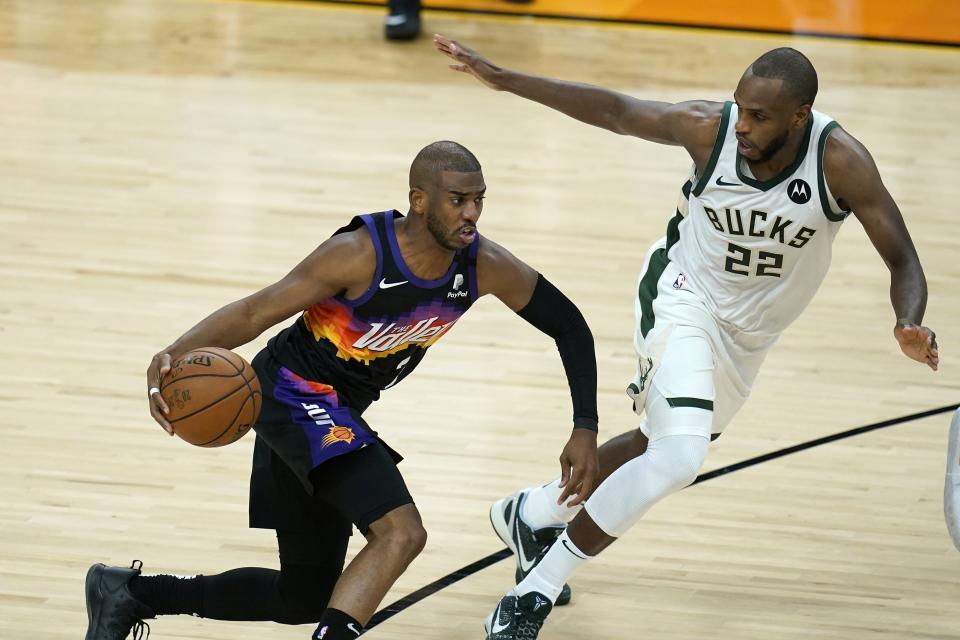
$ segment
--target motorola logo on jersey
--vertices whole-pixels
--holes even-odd
[[[810,186],[803,179],[796,179],[789,183],[787,190],[788,197],[796,204],[806,204],[811,198],[812,192]]]
[[[435,316],[412,324],[397,326],[396,322],[388,325],[381,323],[371,323],[371,329],[351,346],[357,349],[365,349],[376,352],[381,352],[394,349],[408,343],[422,343],[439,336],[455,323],[453,321],[442,324],[434,324],[440,317]]]

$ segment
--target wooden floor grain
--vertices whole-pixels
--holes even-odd
[[[405,206],[408,163],[421,147],[437,138],[461,141],[481,158],[489,190],[480,230],[541,270],[581,306],[598,340],[602,434],[613,435],[636,425],[622,390],[631,373],[635,275],[646,247],[663,233],[689,162],[683,152],[601,132],[451,73],[425,40],[399,47],[381,41],[382,11],[321,5],[195,0],[0,0],[0,432],[5,463],[0,468],[0,638],[78,638],[86,625],[81,584],[89,563],[143,560],[147,571],[209,574],[237,566],[275,566],[272,534],[246,529],[246,495],[252,437],[220,450],[197,449],[163,435],[146,413],[143,375],[151,355],[209,312],[278,278],[353,214]],[[834,265],[819,295],[769,356],[752,399],[711,452],[707,467],[714,468],[863,424],[959,401],[960,381],[952,353],[960,328],[960,271],[954,207],[959,198],[960,54],[952,50],[668,29],[618,27],[429,13],[429,28],[473,44],[504,65],[596,83],[663,100],[728,98],[744,67],[762,51],[788,43],[808,53],[820,72],[818,108],[832,115],[870,148],[910,227],[930,283],[927,323],[937,330],[943,349],[937,375],[901,356],[893,338],[886,269],[855,220],[836,239]],[[672,496],[573,580],[574,605],[553,613],[541,637],[760,640],[957,638],[960,561],[943,527],[941,489],[948,416],[942,415],[855,437],[724,476]],[[392,600],[500,548],[486,521],[489,503],[519,487],[549,480],[568,430],[569,400],[553,344],[495,301],[484,300],[432,352],[415,375],[369,410],[368,419],[406,459],[402,467],[431,535],[425,551],[387,597]],[[369,638],[480,638],[482,620],[511,582],[512,566],[503,561],[423,601],[369,633]],[[154,621],[152,637],[205,639],[306,638],[311,629],[179,618]],[[268,334],[238,351],[251,358]]]

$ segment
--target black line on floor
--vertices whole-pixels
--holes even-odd
[[[729,473],[814,447],[876,430],[956,410],[960,404],[954,404],[888,420],[852,429],[806,442],[756,457],[702,474],[694,482],[691,486]]]
[[[952,404],[852,429],[782,449],[702,474],[693,482],[691,486],[746,468],[818,446],[883,428],[897,425],[960,409],[960,404]],[[365,630],[371,629],[418,602],[459,581],[512,555],[510,549],[504,548],[447,575],[398,600],[377,612],[371,619]]]
[[[499,561],[511,556],[512,552],[508,549],[504,548],[445,576],[398,600],[377,612],[371,619],[366,628],[368,630],[423,599]]]

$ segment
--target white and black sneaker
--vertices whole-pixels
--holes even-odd
[[[520,516],[520,509],[530,490],[525,489],[494,503],[490,511],[490,520],[495,532],[514,554],[516,558],[515,582],[519,584],[543,558],[556,539],[564,530],[564,526],[550,527],[534,530],[525,523]],[[555,602],[555,606],[564,606],[570,602],[572,594],[569,584],[564,584],[561,592]]]
[[[486,620],[484,625],[487,635],[486,640],[535,640],[547,616],[553,608],[547,597],[538,592],[531,592],[519,597],[511,592],[502,598],[495,609]]]

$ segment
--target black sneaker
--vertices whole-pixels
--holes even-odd
[[[149,635],[149,627],[142,619],[155,617],[153,611],[134,597],[128,588],[130,580],[141,573],[142,563],[138,560],[134,560],[130,568],[110,567],[98,563],[91,566],[87,572],[85,584],[86,605],[88,616],[88,627],[85,640],[123,640],[132,632],[132,639],[137,640]]]
[[[521,596],[517,596],[511,593],[502,598],[497,607],[488,617],[484,625],[487,635],[487,640],[535,640],[547,616],[553,608],[549,599],[537,592],[531,592]]]
[[[411,40],[417,38],[421,32],[420,9],[420,0],[389,0],[389,14],[385,21],[385,37],[389,40]]]
[[[490,509],[490,521],[496,533],[515,555],[517,564],[515,572],[515,580],[518,585],[543,558],[556,539],[564,530],[563,526],[543,528],[535,531],[519,517],[521,505],[528,495],[529,489],[525,489],[498,501]],[[554,606],[564,606],[570,602],[573,593],[568,583],[564,584]]]

